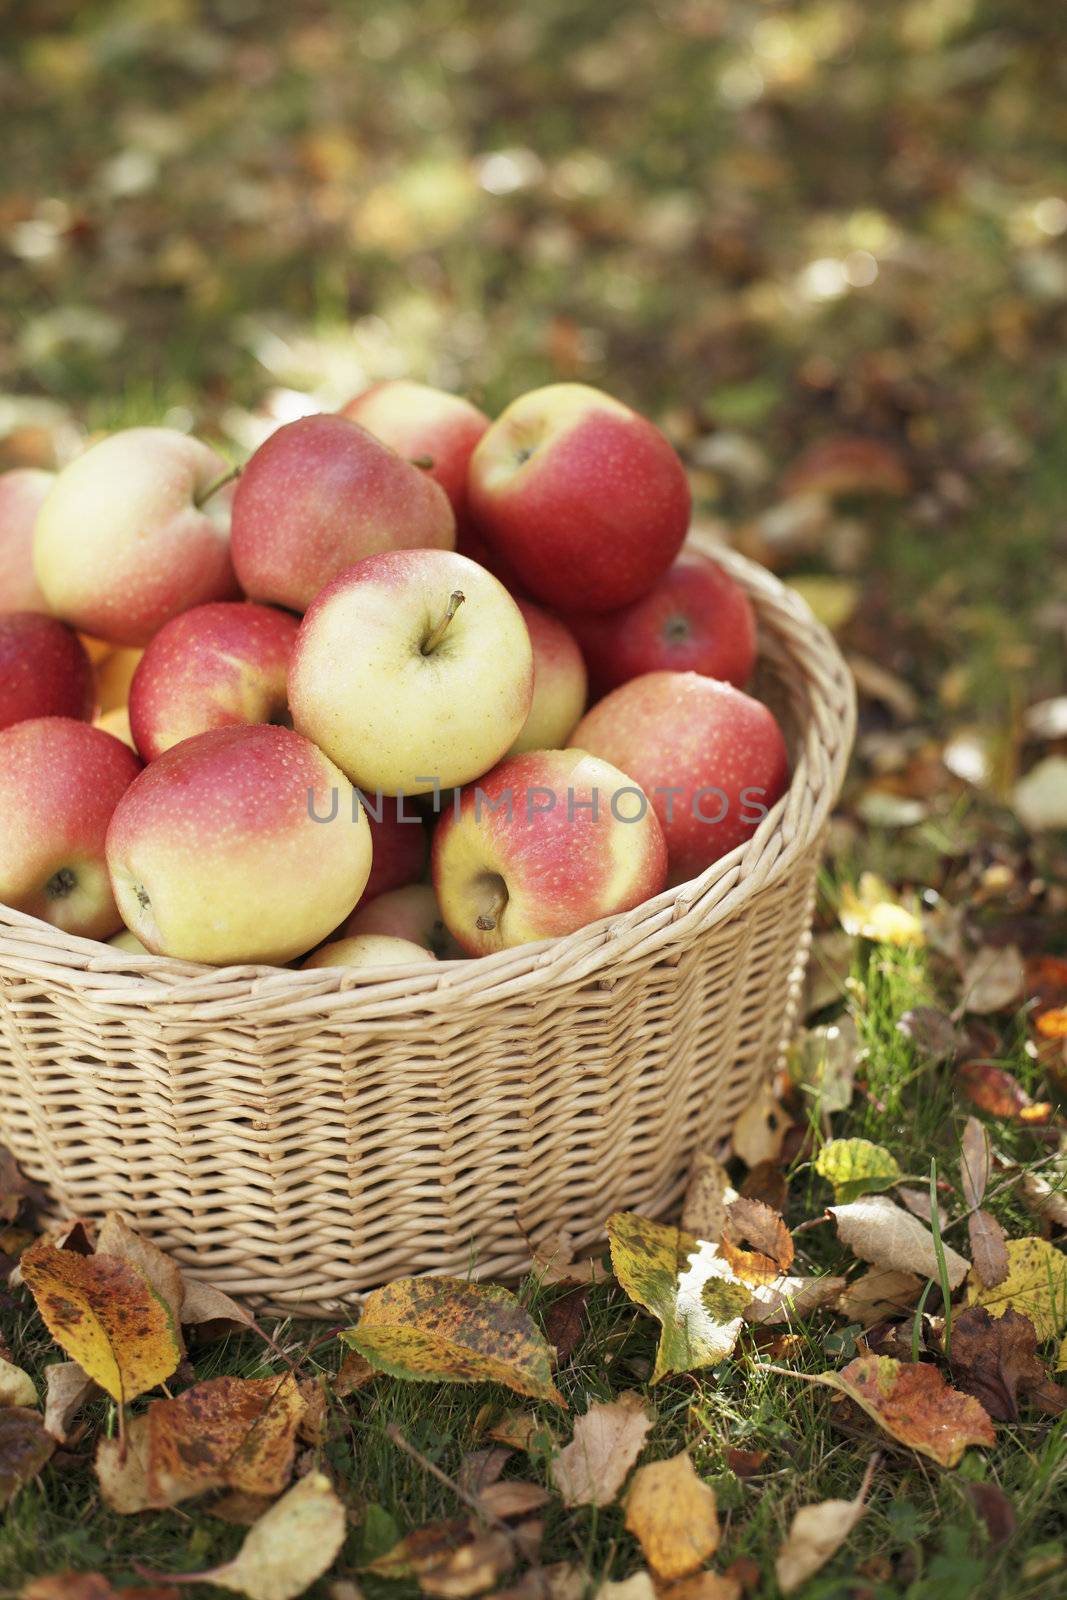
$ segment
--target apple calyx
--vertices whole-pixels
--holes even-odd
[[[197,509],[201,509],[217,492],[240,476],[243,469],[239,465],[234,467],[214,481],[200,494],[194,497],[194,503]]]
[[[692,629],[689,617],[679,612],[670,616],[663,625],[662,633],[665,640],[671,644],[683,643],[690,638]]]
[[[68,867],[63,867],[53,874],[45,886],[45,893],[51,899],[65,899],[77,888],[77,877],[74,871]]]
[[[461,604],[465,602],[466,596],[462,591],[455,590],[451,593],[444,615],[432,630],[423,643],[421,649],[422,656],[430,656],[440,644],[444,637]]]

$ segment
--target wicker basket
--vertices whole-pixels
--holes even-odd
[[[792,786],[749,842],[693,880],[631,911],[568,936],[469,962],[390,969],[382,977],[342,970],[210,969],[112,950],[0,906],[0,1136],[64,1215],[96,1216],[117,1208],[194,1272],[265,1307],[326,1316],[388,1278],[427,1271],[505,1277],[522,1271],[539,1239],[565,1226],[578,1248],[598,1240],[613,1208],[663,1215],[678,1200],[693,1147],[722,1136],[775,1064],[794,1024],[825,826],[842,780],[855,725],[852,682],[833,642],[800,600],[767,573],[729,552],[714,552],[748,589],[760,617],[761,691],[781,717],[795,765]]]

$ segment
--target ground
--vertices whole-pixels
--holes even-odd
[[[1067,693],[1067,522],[1063,464],[1067,297],[1067,86],[1056,17],[1042,4],[923,0],[882,8],[850,0],[476,7],[449,0],[294,6],[166,0],[69,6],[44,0],[11,19],[1,72],[7,148],[0,207],[0,465],[54,461],[90,430],[136,420],[194,428],[240,460],[271,419],[342,401],[373,378],[404,372],[468,392],[491,410],[532,384],[574,377],[620,393],[666,427],[689,465],[702,516],[805,590],[858,668],[862,693],[859,747],[831,843],[818,928],[835,928],[842,889],[866,870],[924,895],[927,912],[964,915],[975,947],[1014,945],[1028,958],[1067,953],[1064,832],[1023,827],[1015,783],[1062,744],[1067,721],[1026,719],[1027,708]],[[951,1473],[885,1441],[867,1515],[805,1596],[1052,1598],[1067,1587],[1065,1422],[1027,1410]],[[722,1368],[657,1384],[650,1457],[689,1447],[726,1524],[719,1566],[746,1555],[760,1566],[757,1594],[774,1596],[773,1555],[798,1504],[855,1493],[876,1438],[823,1390],[758,1370],[753,1332]],[[929,1059],[896,1026],[918,1004],[971,1011],[958,967],[928,940],[924,948],[857,941],[847,991],[820,996],[813,1024],[851,1013],[864,1050],[858,1091],[831,1131],[884,1144],[919,1186],[936,1167],[957,1216],[960,1133],[974,1106],[953,1066]],[[454,1495],[387,1437],[390,1423],[450,1477],[478,1439],[489,1391],[382,1381],[337,1405],[324,1460],[350,1503],[352,1528],[338,1571],[350,1576],[400,1534],[458,1509]],[[124,1520],[101,1508],[89,1463],[75,1451],[17,1496],[0,1539],[0,1589],[65,1565],[132,1581],[134,1560],[172,1572],[206,1566],[236,1547],[242,1531],[194,1510]],[[648,1382],[657,1327],[612,1284],[591,1290],[580,1340],[557,1380],[574,1407]],[[624,1578],[641,1560],[620,1509],[566,1512],[550,1506],[544,1559],[580,1561],[596,1578]],[[1059,1095],[1028,1011],[1007,1003],[972,1031],[971,1051],[1012,1072],[1036,1100]],[[1016,1162],[1047,1159],[1049,1128],[994,1114],[979,1104],[1005,1177],[989,1206],[1013,1238],[1042,1231],[1021,1202]],[[820,1216],[830,1192],[812,1171],[810,1142],[791,1161],[787,1218],[811,1268],[837,1268],[849,1257]],[[814,1373],[849,1359],[859,1330],[821,1312],[800,1324],[788,1363]],[[35,1374],[56,1355],[23,1290],[0,1303],[12,1356]],[[335,1373],[341,1352],[324,1330],[283,1324],[274,1336],[323,1372]],[[252,1337],[207,1349],[197,1371],[276,1372]],[[975,1482],[997,1483],[1014,1506],[1016,1530],[998,1545],[967,1491]],[[519,1292],[542,1324],[563,1292],[528,1281]],[[724,1450],[767,1451],[753,1476],[737,1476]],[[803,453],[827,440],[836,450],[834,479]],[[371,1600],[416,1588],[361,1575]]]

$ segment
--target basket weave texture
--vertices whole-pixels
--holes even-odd
[[[526,1268],[537,1242],[564,1226],[577,1248],[597,1241],[613,1208],[660,1216],[678,1201],[693,1148],[723,1136],[776,1064],[794,1026],[826,821],[841,785],[855,726],[853,683],[833,641],[794,593],[740,556],[713,552],[748,590],[758,615],[762,664],[757,689],[781,718],[793,760],[792,786],[749,841],[690,882],[570,936],[471,961],[365,971],[198,967],[82,941],[0,905],[0,1134],[27,1173],[46,1186],[57,1213],[92,1217],[116,1208],[193,1272],[265,1308],[330,1316],[372,1287],[397,1276],[435,1271],[507,1278]]]

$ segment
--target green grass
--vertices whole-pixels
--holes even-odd
[[[843,1427],[827,1390],[761,1370],[757,1336],[746,1330],[734,1357],[712,1372],[668,1379],[648,1389],[658,1327],[609,1283],[591,1289],[584,1336],[558,1382],[574,1411],[633,1387],[648,1395],[658,1417],[642,1460],[689,1449],[700,1474],[715,1487],[725,1531],[716,1565],[749,1556],[762,1570],[761,1596],[774,1596],[773,1557],[794,1512],[802,1503],[854,1496],[872,1448],[883,1453],[865,1516],[838,1557],[803,1592],[811,1600],[850,1596],[860,1576],[873,1600],[991,1600],[1009,1591],[1020,1600],[1053,1600],[1067,1580],[1061,1516],[1067,1487],[1067,1425],[1028,1412],[1017,1426],[998,1426],[995,1450],[970,1450],[956,1472],[943,1471],[859,1422]],[[396,1426],[417,1451],[454,1480],[465,1454],[485,1443],[484,1428],[497,1413],[522,1403],[503,1389],[415,1384],[384,1378],[344,1402],[330,1401],[330,1435],[320,1454],[351,1510],[351,1532],[335,1573],[353,1575],[401,1535],[434,1519],[464,1514],[457,1497],[391,1442],[388,1430]],[[107,1404],[87,1414],[92,1425],[80,1459],[51,1464],[15,1501],[0,1539],[0,1592],[15,1592],[29,1574],[64,1567],[104,1570],[114,1581],[135,1579],[134,1562],[171,1573],[199,1569],[232,1555],[243,1535],[194,1504],[182,1511],[120,1519],[100,1504],[87,1451],[107,1417]],[[852,1108],[834,1118],[834,1134],[862,1136],[887,1145],[919,1183],[935,1158],[939,1174],[957,1184],[960,1131],[968,1108],[954,1102],[949,1069],[923,1064],[895,1024],[903,1011],[936,998],[922,953],[871,948],[853,977],[851,1005],[866,1056]],[[547,1509],[543,1559],[577,1561],[596,1579],[623,1578],[642,1560],[619,1508],[564,1510],[556,1501]],[[857,1330],[822,1312],[793,1328],[797,1340],[777,1359],[810,1374],[839,1366],[853,1355]],[[253,1335],[207,1348],[195,1357],[198,1377],[226,1371],[252,1377],[281,1370]],[[993,1549],[966,1493],[968,1483],[996,1482],[1014,1502],[1019,1527],[1006,1548]],[[273,1333],[292,1356],[304,1358],[306,1375],[335,1373],[342,1351],[320,1325],[281,1323]],[[13,1357],[37,1376],[56,1352],[24,1296],[21,1311],[7,1320]],[[792,1226],[818,1215],[831,1195],[804,1163],[792,1176],[789,1220]],[[848,1261],[829,1224],[798,1235],[808,1269],[839,1269]],[[1032,1233],[1033,1226],[1009,1187],[988,1202],[1011,1234]],[[564,1291],[527,1281],[519,1291],[536,1319],[543,1320]],[[742,1481],[727,1465],[726,1447],[768,1452],[756,1476]],[[995,1125],[995,1144],[1021,1158],[1038,1153],[1032,1137]],[[370,1600],[417,1593],[415,1585],[359,1576]],[[515,1454],[507,1472],[544,1480],[546,1461]],[[546,1429],[569,1438],[568,1417],[547,1406],[537,1408]],[[1008,1059],[1022,1072],[1027,1064],[1021,1047]],[[185,1591],[195,1597],[213,1592],[197,1585]],[[325,1579],[310,1593],[327,1596]]]

